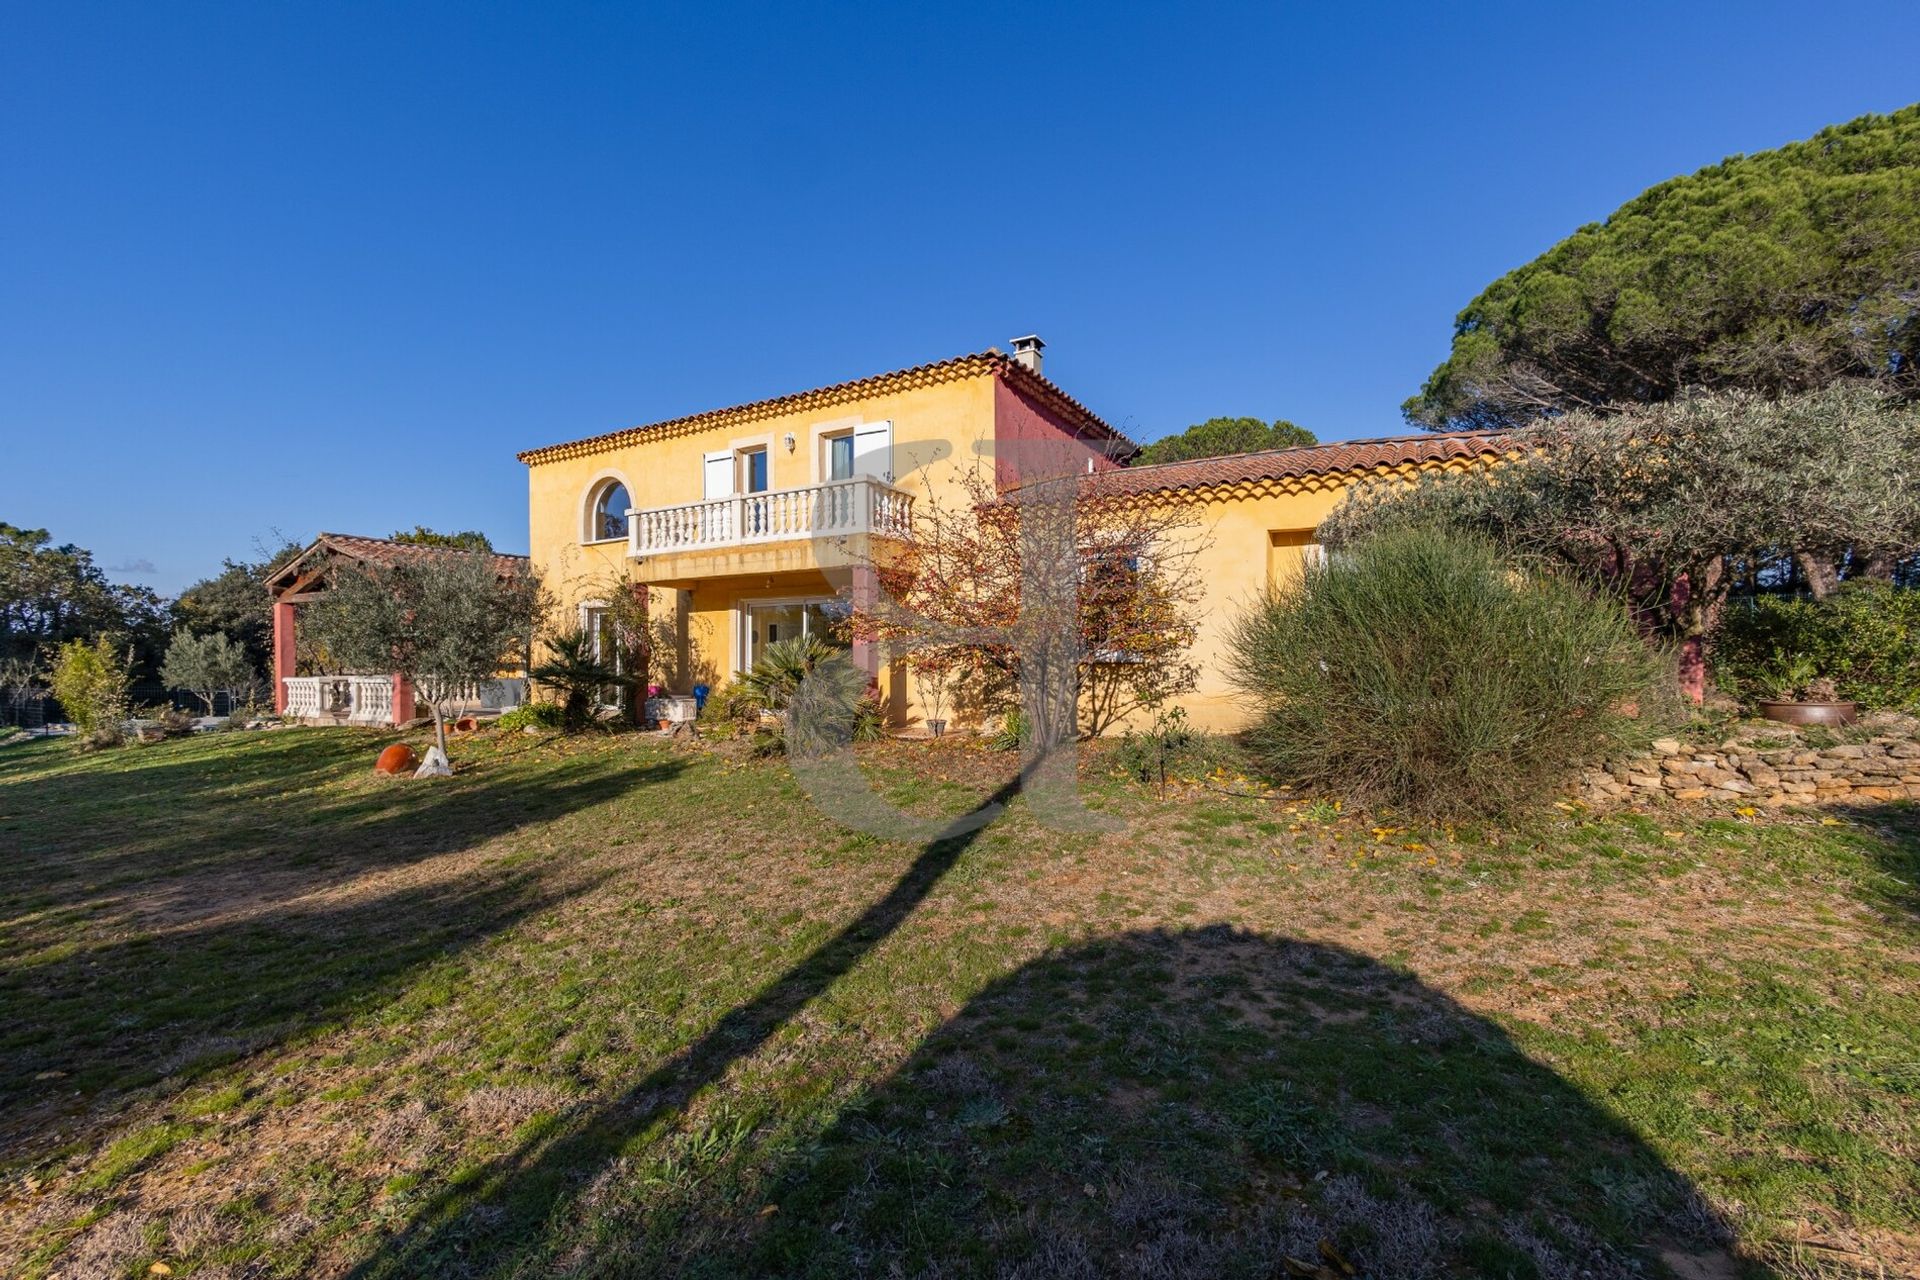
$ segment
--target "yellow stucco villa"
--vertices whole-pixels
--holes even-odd
[[[1198,687],[1181,701],[1198,727],[1237,729],[1245,716],[1222,677],[1222,647],[1233,614],[1317,553],[1312,532],[1357,479],[1468,465],[1502,452],[1500,436],[1488,433],[1424,434],[1125,468],[1137,446],[1041,374],[1040,339],[1016,338],[1012,355],[991,351],[527,451],[531,556],[570,621],[597,632],[613,592],[644,592],[655,647],[648,679],[675,693],[719,687],[747,668],[769,643],[830,628],[852,600],[876,590],[872,565],[913,534],[916,504],[964,501],[966,471],[985,468],[1002,491],[1019,483],[1017,442],[1039,442],[1099,477],[1097,483],[1154,500],[1192,503],[1208,537],[1198,567],[1206,592],[1194,657],[1201,671]],[[909,682],[867,646],[855,645],[853,660],[875,677],[896,720],[918,718]]]

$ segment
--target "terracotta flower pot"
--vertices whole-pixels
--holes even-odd
[[[389,775],[410,775],[419,764],[419,757],[412,747],[404,743],[395,743],[385,748],[378,757],[375,766],[377,772]]]
[[[1850,701],[1809,701],[1761,700],[1757,704],[1763,718],[1778,722],[1797,725],[1841,726],[1853,723],[1857,717],[1857,703]]]

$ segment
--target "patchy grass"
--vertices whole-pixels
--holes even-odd
[[[1822,817],[1564,811],[1524,830],[1424,829],[1263,790],[1223,770],[1157,797],[1089,762],[1082,792],[1114,831],[1050,832],[1013,793],[1011,760],[952,739],[862,752],[880,794],[945,829],[915,844],[878,838],[824,820],[785,764],[631,738],[477,740],[461,745],[461,774],[435,784],[374,778],[372,734],[292,730],[202,738],[82,757],[53,742],[6,747],[0,770],[0,1249],[22,1275],[349,1275],[1272,1276],[1283,1262],[1380,1277],[1914,1273],[1920,1205],[1920,820],[1902,807]],[[1010,807],[985,826],[953,821],[996,799]]]

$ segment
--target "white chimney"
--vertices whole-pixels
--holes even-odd
[[[1046,345],[1036,333],[1012,339],[1013,359],[1036,375],[1042,374],[1042,350]]]

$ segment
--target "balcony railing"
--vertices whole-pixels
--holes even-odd
[[[637,556],[773,542],[865,534],[901,538],[910,537],[913,496],[904,490],[874,478],[863,477],[792,489],[766,491],[628,513],[630,554]]]

